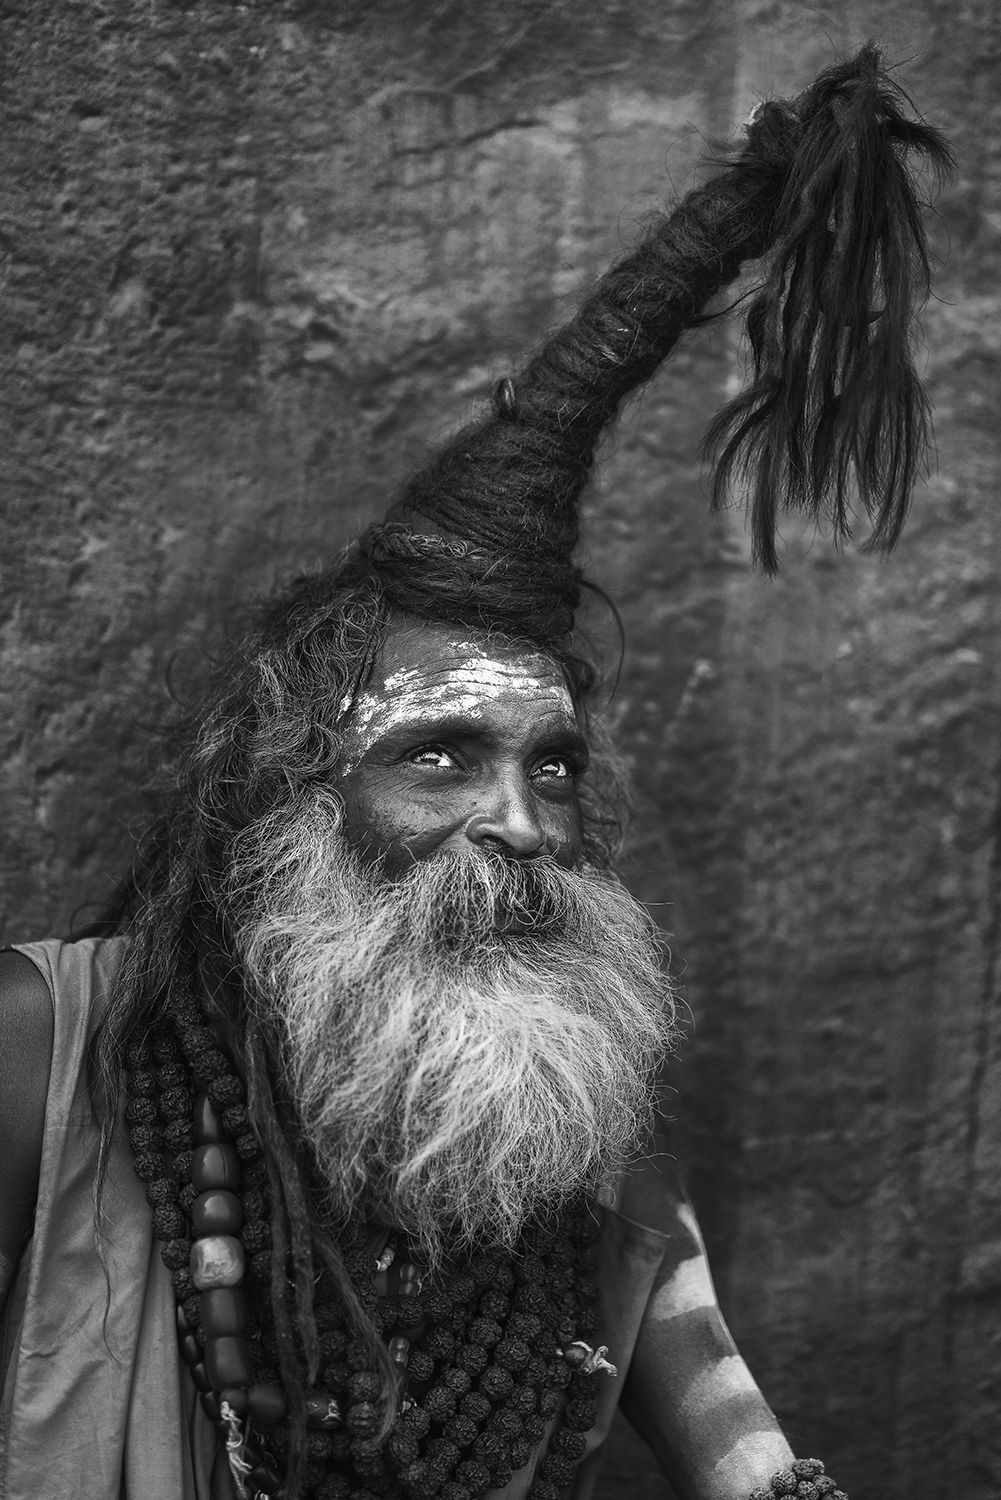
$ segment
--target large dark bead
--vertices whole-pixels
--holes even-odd
[[[250,1486],[266,1494],[274,1496],[278,1494],[283,1482],[282,1478],[271,1464],[265,1463],[253,1469],[247,1478]]]
[[[206,1091],[215,1109],[224,1110],[229,1106],[240,1102],[243,1091],[240,1081],[230,1073],[213,1079],[208,1085]]]
[[[406,1330],[415,1328],[424,1320],[425,1310],[422,1298],[402,1296],[393,1300],[394,1304],[395,1321],[402,1328]]]
[[[151,1151],[137,1152],[133,1157],[134,1169],[141,1182],[149,1182],[164,1175],[164,1158],[162,1153]]]
[[[429,1415],[420,1407],[415,1405],[402,1412],[398,1419],[398,1429],[405,1431],[419,1440],[427,1435],[431,1425]]]
[[[192,1230],[196,1236],[209,1235],[234,1235],[239,1232],[243,1221],[242,1205],[234,1192],[223,1189],[214,1189],[200,1192],[191,1208]]]
[[[157,1107],[154,1099],[144,1096],[140,1096],[130,1099],[126,1107],[126,1118],[129,1123],[142,1124],[154,1124],[157,1119]]]
[[[422,1340],[423,1348],[433,1359],[442,1360],[450,1358],[456,1346],[455,1336],[445,1328],[440,1325],[429,1330]]]
[[[419,1383],[430,1379],[434,1372],[434,1361],[429,1353],[425,1349],[416,1348],[411,1350],[408,1366],[411,1379]]]
[[[245,1387],[233,1385],[225,1388],[219,1392],[220,1404],[225,1403],[236,1417],[244,1418],[248,1408],[248,1393]]]
[[[129,1135],[133,1151],[138,1153],[159,1152],[163,1150],[164,1142],[162,1133],[157,1126],[141,1124],[134,1124]]]
[[[522,1416],[534,1412],[537,1402],[537,1394],[532,1388],[525,1386],[519,1386],[513,1393],[511,1403],[511,1409]]]
[[[229,1137],[236,1138],[249,1128],[249,1117],[245,1105],[241,1103],[237,1103],[223,1110],[222,1117],[223,1128]]]
[[[153,1054],[158,1063],[164,1063],[178,1059],[180,1055],[177,1039],[172,1030],[160,1029],[153,1036]]]
[[[192,1153],[189,1143],[184,1150],[179,1151],[171,1164],[170,1171],[174,1179],[187,1187],[191,1192],[193,1198],[195,1191],[190,1181],[192,1161]]]
[[[511,1370],[519,1369],[527,1365],[531,1356],[529,1348],[523,1340],[516,1338],[505,1338],[499,1342],[494,1350],[494,1358],[499,1365]]]
[[[221,1189],[233,1191],[239,1186],[240,1176],[239,1158],[234,1148],[227,1144],[210,1144],[197,1147],[192,1153],[191,1180],[198,1193]]]
[[[474,1441],[478,1434],[477,1426],[468,1416],[456,1415],[448,1421],[445,1430],[446,1436],[460,1448],[466,1447]]]
[[[518,1440],[511,1445],[511,1466],[514,1471],[521,1469],[529,1462],[532,1452],[532,1444],[522,1440]]]
[[[245,1294],[239,1286],[228,1286],[207,1289],[201,1292],[199,1307],[201,1325],[208,1337],[243,1334],[247,1325],[247,1311]]]
[[[160,1097],[159,1105],[161,1117],[165,1120],[179,1119],[183,1118],[190,1128],[191,1112],[192,1103],[190,1091],[185,1088],[172,1088],[163,1092]]]
[[[178,1238],[162,1243],[160,1252],[162,1260],[169,1270],[187,1269],[190,1257],[190,1246],[187,1238]]]
[[[459,1347],[455,1352],[453,1356],[456,1366],[473,1376],[483,1372],[490,1360],[487,1352],[480,1344],[466,1344]]]
[[[491,1365],[479,1378],[478,1387],[481,1392],[494,1402],[500,1401],[510,1395],[514,1384],[513,1377],[509,1371],[497,1365]]]
[[[556,1453],[550,1453],[542,1460],[540,1471],[543,1477],[558,1486],[566,1486],[573,1477],[576,1466],[572,1461]]]
[[[155,1236],[159,1239],[168,1241],[183,1236],[186,1230],[186,1223],[185,1218],[179,1208],[172,1204],[163,1204],[156,1207],[153,1213],[153,1228]]]
[[[366,1437],[371,1436],[378,1430],[380,1419],[380,1411],[378,1406],[371,1402],[357,1402],[348,1407],[345,1419],[346,1424],[349,1430],[358,1437]]]
[[[477,1317],[470,1322],[468,1333],[470,1342],[479,1344],[488,1349],[493,1347],[503,1337],[503,1330],[497,1322],[489,1318]]]
[[[243,1338],[232,1336],[223,1336],[207,1340],[205,1350],[205,1364],[213,1389],[220,1390],[229,1386],[249,1386],[252,1381],[251,1353],[247,1341]]]
[[[474,1459],[468,1459],[460,1462],[456,1470],[456,1479],[469,1487],[474,1494],[479,1494],[488,1487],[490,1480],[490,1472],[483,1463]]]
[[[306,1450],[307,1458],[314,1462],[320,1462],[326,1459],[331,1452],[332,1440],[330,1433],[314,1429],[307,1432],[306,1437]],[[374,1446],[377,1451],[380,1445],[377,1442]]]
[[[510,1301],[505,1295],[494,1289],[491,1289],[484,1293],[480,1301],[479,1308],[481,1315],[500,1321],[506,1317],[510,1309]]]
[[[222,1143],[225,1139],[218,1116],[206,1094],[200,1092],[194,1101],[193,1118],[193,1129],[195,1141],[199,1145]]]
[[[386,1446],[388,1455],[398,1470],[415,1461],[419,1453],[417,1440],[408,1433],[397,1429],[390,1434]]]
[[[552,1445],[553,1449],[573,1460],[579,1461],[585,1451],[586,1439],[583,1433],[564,1429],[554,1435]]]
[[[476,1283],[474,1278],[466,1271],[454,1273],[448,1280],[446,1287],[447,1293],[455,1303],[464,1303],[470,1301],[476,1292]]]
[[[275,1427],[276,1422],[281,1422],[288,1410],[288,1404],[285,1400],[285,1393],[277,1386],[269,1386],[257,1384],[250,1388],[246,1397],[246,1408],[256,1423],[260,1421],[261,1427]]]
[[[324,1431],[331,1431],[343,1425],[344,1419],[340,1404],[332,1397],[325,1393],[314,1393],[306,1398],[305,1411],[308,1426]]]
[[[429,1390],[424,1398],[424,1408],[433,1421],[444,1422],[456,1411],[457,1398],[453,1393],[441,1387],[436,1386]]]
[[[461,1398],[459,1408],[461,1412],[475,1422],[480,1423],[486,1420],[491,1410],[491,1404],[487,1397],[478,1392],[470,1392]]]
[[[247,1163],[257,1163],[263,1155],[259,1140],[253,1130],[246,1130],[238,1136],[235,1143],[237,1152],[240,1160]]]
[[[553,1390],[545,1390],[540,1393],[538,1410],[543,1418],[548,1419],[555,1415],[560,1405],[560,1397],[558,1392]]]
[[[382,1393],[381,1381],[376,1373],[372,1371],[360,1371],[352,1374],[349,1378],[347,1385],[347,1393],[350,1401],[376,1401]]]

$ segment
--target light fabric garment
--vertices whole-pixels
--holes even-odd
[[[120,963],[125,939],[37,943],[19,948],[43,974],[53,998],[55,1033],[35,1227],[0,1323],[0,1498],[25,1500],[85,1493],[90,1500],[231,1500],[232,1488],[177,1348],[174,1295],[156,1246],[142,1186],[133,1173],[125,1132],[118,1131],[107,1173],[99,1250],[93,1228],[94,1187],[99,1137],[86,1086],[86,1050]],[[567,1500],[589,1500],[603,1444],[620,1400],[659,1456],[684,1500],[740,1500],[789,1456],[783,1438],[720,1319],[691,1211],[679,1197],[672,1177],[650,1162],[622,1179],[611,1206],[601,1207],[599,1342],[606,1343],[620,1375],[602,1378],[598,1418]],[[545,1438],[531,1460],[493,1500],[523,1500],[545,1448]]]

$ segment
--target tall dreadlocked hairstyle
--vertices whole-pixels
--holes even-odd
[[[516,375],[499,383],[485,414],[453,439],[408,485],[388,513],[325,571],[299,582],[262,613],[224,666],[216,695],[181,727],[171,790],[108,919],[133,940],[93,1056],[95,1092],[103,1110],[104,1161],[116,1121],[126,1045],[153,1028],[179,992],[196,998],[206,1017],[217,1023],[246,1085],[251,1124],[267,1150],[275,1257],[290,1255],[294,1276],[275,1275],[271,1299],[296,1450],[302,1450],[304,1391],[317,1374],[318,1342],[312,1299],[314,1257],[332,1269],[358,1331],[368,1339],[392,1389],[385,1351],[366,1319],[333,1243],[312,1221],[293,1107],[282,1090],[277,1037],[243,997],[223,879],[240,834],[262,816],[298,809],[335,771],[341,722],[366,679],[392,615],[402,613],[484,629],[547,652],[561,665],[578,706],[585,708],[596,674],[572,634],[583,582],[575,561],[578,498],[591,473],[599,439],[627,396],[655,372],[685,329],[704,320],[706,304],[750,261],[762,260],[759,286],[747,310],[754,378],[711,426],[716,504],[735,478],[748,483],[755,556],[769,573],[776,568],[776,517],[787,504],[829,521],[838,544],[850,537],[853,493],[873,524],[869,546],[888,549],[898,536],[927,436],[928,406],[911,358],[911,318],[928,285],[928,260],[909,152],[941,176],[952,163],[942,136],[907,115],[909,102],[870,43],[851,60],[830,68],[795,100],[759,106],[738,156],[652,227],[635,250],[602,278],[577,312]],[[590,856],[607,863],[608,834],[595,807]]]

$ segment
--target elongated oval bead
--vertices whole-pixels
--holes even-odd
[[[192,1366],[198,1364],[201,1359],[201,1350],[196,1336],[188,1332],[180,1340],[180,1350],[185,1363]]]
[[[200,1362],[192,1367],[191,1373],[193,1381],[197,1389],[204,1394],[210,1391],[211,1387],[207,1372],[203,1362]]]
[[[282,1420],[286,1414],[287,1404],[283,1391],[276,1386],[258,1383],[251,1386],[248,1395],[248,1410],[252,1419],[263,1426],[270,1426]]]
[[[215,1143],[196,1147],[192,1153],[191,1180],[198,1194],[214,1189],[234,1191],[239,1185],[240,1176],[239,1159],[235,1148],[228,1144]]]
[[[195,1100],[193,1114],[193,1131],[195,1143],[199,1145],[224,1142],[225,1138],[218,1116],[206,1094],[200,1093]]]
[[[220,1392],[229,1387],[249,1387],[252,1377],[250,1346],[244,1338],[230,1336],[222,1336],[207,1340],[205,1348],[205,1366],[213,1389]]]
[[[231,1236],[213,1235],[194,1241],[191,1248],[190,1271],[195,1287],[200,1291],[221,1287],[231,1287],[240,1283],[244,1277],[245,1267],[244,1251],[240,1241]]]
[[[233,1285],[206,1289],[199,1295],[199,1309],[202,1327],[207,1337],[244,1333],[247,1325],[246,1299],[241,1287]]]
[[[209,1388],[200,1393],[200,1401],[203,1409],[211,1421],[215,1423],[219,1421],[221,1415],[219,1395]]]
[[[212,1189],[199,1194],[191,1208],[192,1227],[195,1235],[236,1235],[240,1229],[243,1221],[242,1205],[236,1194],[226,1189]]]

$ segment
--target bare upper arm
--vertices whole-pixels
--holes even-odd
[[[32,1226],[41,1158],[46,1100],[52,1056],[54,1024],[52,1002],[48,987],[35,965],[21,953],[0,951],[0,1303]]]

